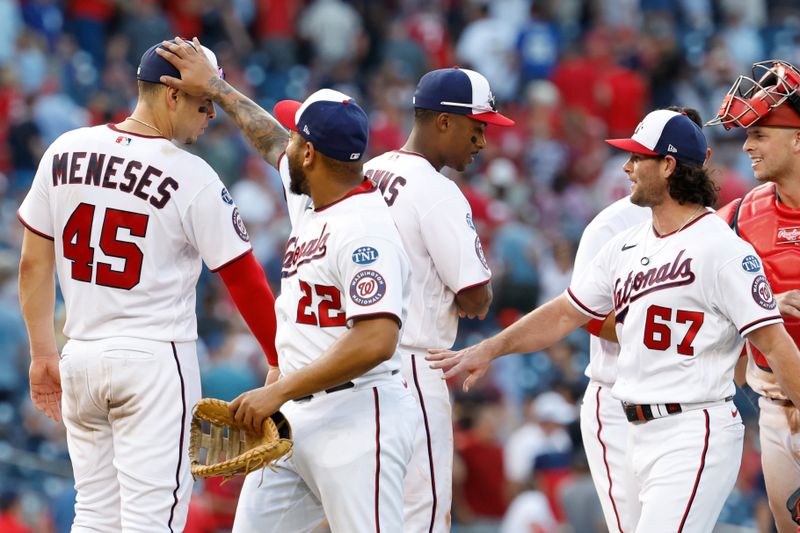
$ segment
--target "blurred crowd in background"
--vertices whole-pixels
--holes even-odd
[[[516,120],[516,128],[487,128],[488,146],[468,171],[452,175],[467,196],[495,277],[493,309],[485,321],[462,321],[457,347],[474,343],[563,291],[570,280],[574,253],[583,228],[598,211],[629,191],[622,165],[627,157],[604,144],[604,138],[629,136],[647,111],[671,105],[692,106],[709,121],[737,75],[748,73],[753,62],[777,57],[800,64],[800,7],[796,0],[61,0],[0,0],[0,532],[68,532],[74,493],[63,428],[34,411],[27,393],[27,339],[18,307],[16,283],[22,228],[15,215],[45,148],[63,131],[122,120],[130,113],[136,98],[135,70],[142,52],[162,39],[197,36],[216,53],[229,81],[268,110],[281,98],[301,99],[319,87],[332,87],[355,97],[371,117],[370,154],[401,147],[411,126],[413,89],[427,70],[456,65],[477,69],[489,79],[502,112]],[[517,533],[524,520],[537,519],[541,532],[590,532],[606,530],[581,447],[576,410],[587,381],[588,344],[586,333],[578,332],[544,352],[499,359],[477,389],[465,394],[453,383],[456,454],[453,513],[454,531]],[[289,226],[278,175],[256,155],[223,113],[191,150],[209,162],[229,188],[252,237],[255,253],[278,293],[280,263]],[[198,288],[197,303],[204,396],[228,399],[263,383],[267,362],[215,275],[204,272]],[[748,429],[740,477],[720,519],[724,531],[770,531],[757,443],[756,409],[746,388],[736,399]],[[741,151],[743,132],[717,128],[705,128],[713,150],[711,165],[721,190],[720,206],[750,189],[754,183],[748,160]],[[187,532],[218,533],[230,527],[239,485],[198,481]]]

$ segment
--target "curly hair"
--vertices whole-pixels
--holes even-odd
[[[698,204],[712,207],[716,204],[719,188],[711,177],[708,169],[702,166],[676,161],[676,168],[668,178],[668,187],[670,196],[681,204]]]

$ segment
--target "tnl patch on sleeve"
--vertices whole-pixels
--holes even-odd
[[[386,293],[386,283],[382,275],[376,271],[372,270],[364,270],[357,273],[351,282],[349,293],[352,301],[361,306],[367,306],[372,305],[381,300]]]

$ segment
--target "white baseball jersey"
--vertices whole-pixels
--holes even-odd
[[[644,223],[621,234],[606,245],[589,267],[567,290],[567,297],[575,307],[592,318],[601,319],[614,310],[621,349],[618,362],[618,376],[612,392],[617,399],[638,404],[715,402],[734,394],[733,368],[741,350],[744,336],[758,328],[782,322],[776,303],[757,255],[751,246],[736,236],[722,220],[707,212],[678,232],[661,236],[656,235],[650,223]]]
[[[136,135],[105,125],[71,131],[58,138],[44,153],[30,191],[17,212],[27,229],[54,241],[58,277],[67,308],[64,332],[71,339],[90,340],[121,336],[163,341],[191,341],[196,339],[195,288],[203,260],[213,272],[250,251],[249,238],[233,200],[212,168],[200,158],[187,152],[162,137]]]
[[[601,211],[587,226],[583,232],[574,262],[573,273],[573,283],[579,273],[586,271],[592,260],[609,240],[621,232],[650,219],[651,213],[649,209],[638,206],[630,202],[630,195],[613,203]],[[593,380],[608,384],[613,384],[616,378],[619,344],[604,340],[591,334],[590,339],[590,362],[585,371],[585,375]]]
[[[430,348],[450,348],[457,337],[458,311],[454,303],[455,295],[462,290],[488,282],[492,277],[472,220],[472,213],[468,202],[455,183],[441,174],[420,154],[393,150],[373,159],[364,165],[365,174],[380,190],[390,210],[411,263],[411,300],[408,317],[401,341],[402,346]]]
[[[334,204],[314,209],[309,196],[292,194],[289,190],[288,160],[284,155],[278,165],[285,190],[292,229],[282,264],[280,296],[276,300],[277,331],[276,342],[281,373],[287,375],[309,364],[324,352],[341,336],[356,317],[375,315],[392,315],[404,324],[409,295],[409,265],[400,237],[382,198],[369,180]],[[364,376],[386,373],[400,368],[399,356],[396,351],[393,357],[367,372]]]

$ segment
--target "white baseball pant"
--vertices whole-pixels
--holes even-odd
[[[128,338],[112,338],[96,341],[70,340],[63,349],[60,365],[62,388],[62,412],[67,431],[67,442],[74,473],[77,494],[72,532],[120,531],[126,533],[180,532],[184,528],[193,484],[188,457],[188,442],[192,408],[200,397],[200,376],[194,342],[174,343]]]
[[[408,533],[447,533],[450,529],[450,512],[452,497],[453,429],[449,392],[441,370],[431,369],[425,358],[427,350],[414,350],[401,347],[402,374],[416,399],[421,422],[416,428],[413,447],[413,453],[404,484],[404,531]]]
[[[763,396],[759,399],[760,416],[759,420],[761,455],[762,465],[770,507],[779,533],[796,533],[799,529],[797,524],[791,519],[791,515],[786,505],[788,497],[800,487],[800,410],[787,402],[775,401]]]
[[[580,420],[582,439],[592,478],[599,497],[608,530],[613,533],[629,533],[635,530],[640,510],[635,482],[630,472],[626,467],[626,451],[628,431],[630,426],[620,402],[611,395],[611,386],[594,381],[590,381],[585,392],[581,407]]]
[[[306,533],[311,531],[326,517],[333,533],[400,533],[403,528],[403,479],[411,456],[414,431],[419,422],[414,398],[399,376],[392,376],[392,380],[378,384],[370,383],[328,394],[321,393],[301,402],[289,401],[280,409],[292,425],[294,448],[290,457],[279,462],[274,471],[268,468],[251,473],[246,477],[239,499],[232,533]]]
[[[635,531],[639,533],[703,533],[712,531],[723,506],[733,487],[738,474],[742,452],[744,427],[733,402],[727,401],[705,408],[688,410],[645,422],[632,423],[629,428],[628,447],[628,464],[636,478],[641,512]]]

